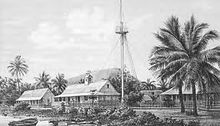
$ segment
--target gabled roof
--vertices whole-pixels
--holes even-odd
[[[33,100],[40,100],[44,95],[47,91],[48,90],[50,89],[46,88],[43,88],[45,89],[41,89],[29,90],[25,91],[16,101]]]
[[[67,87],[64,92],[60,95],[56,96],[57,97],[64,97],[79,96],[88,96],[92,94],[91,91],[95,91],[94,94],[95,95],[121,95],[117,92],[114,94],[110,93],[112,94],[104,93],[100,92],[101,88],[107,83],[111,84],[108,82],[110,81],[104,80],[102,80],[94,83],[86,84],[75,84],[67,86]]]
[[[178,88],[174,87],[160,94],[161,95],[178,95],[179,93],[179,92]],[[192,94],[192,89],[191,88],[189,89],[186,88],[186,86],[183,86],[182,89],[182,94]],[[199,90],[198,86],[196,86],[196,94],[198,94]]]

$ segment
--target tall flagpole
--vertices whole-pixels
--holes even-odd
[[[120,27],[119,25],[116,29],[116,33],[119,34],[120,34],[121,51],[121,94],[122,92],[121,97],[121,102],[123,105],[124,101],[124,75],[123,77],[124,73],[124,66],[125,68],[124,61],[124,47],[125,43],[124,45],[126,35],[128,32],[124,25],[123,18],[122,2],[122,0],[120,0]]]

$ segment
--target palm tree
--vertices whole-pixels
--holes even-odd
[[[170,18],[169,18],[165,25],[166,27],[160,29],[160,32],[156,33],[155,36],[161,43],[163,45],[157,46],[155,46],[153,50],[151,55],[150,62],[151,68],[149,69],[155,71],[155,73],[158,73],[158,78],[160,78],[160,80],[168,80],[168,78],[174,73],[164,70],[172,61],[175,61],[175,55],[176,57],[183,52],[179,48],[183,42],[183,34],[180,30],[180,26],[179,23],[178,18],[177,18],[173,16]],[[182,85],[178,83],[174,83],[177,85],[173,85],[179,89],[180,102],[181,106],[181,112],[184,113],[185,111],[182,94]],[[169,69],[172,69],[173,71],[177,71],[180,67],[180,65],[178,64],[176,65]],[[170,84],[175,82],[173,78],[173,82],[168,82],[166,83]],[[174,41],[176,41],[181,44],[176,44],[176,42]],[[170,38],[174,38],[173,40]],[[170,34],[165,34],[168,33]],[[176,80],[178,79],[177,77]]]
[[[64,77],[64,74],[59,74],[59,72],[55,79],[53,79],[51,80],[53,85],[53,90],[55,91],[55,95],[58,95],[62,93],[65,89],[67,85],[67,81]]]
[[[160,49],[154,51],[154,57],[161,57],[162,61],[168,63],[163,63],[163,67],[157,67],[159,68],[163,68],[160,73],[160,77],[169,77],[170,82],[181,78],[185,80],[184,82],[187,88],[192,88],[193,100],[193,106],[194,116],[198,115],[197,111],[196,90],[196,85],[198,85],[205,93],[208,87],[209,88],[220,83],[220,79],[216,76],[220,75],[220,71],[212,65],[220,62],[220,46],[210,49],[206,50],[206,47],[209,41],[217,39],[218,37],[217,31],[213,30],[207,31],[203,34],[204,30],[208,28],[208,23],[197,23],[192,15],[190,20],[185,23],[184,30],[181,32],[173,27],[172,27],[174,23],[170,22],[168,26],[169,29],[161,29],[161,33],[157,34],[158,38],[162,38],[163,42],[162,42],[164,46]],[[171,16],[171,20],[177,20],[179,19]],[[177,30],[182,34],[175,34]],[[205,79],[207,83],[203,83]],[[156,60],[152,60],[152,62]]]
[[[19,86],[20,77],[25,75],[28,71],[28,65],[27,65],[25,60],[19,55],[20,56],[16,56],[14,60],[15,61],[11,61],[9,66],[7,67],[9,70],[9,72],[13,75],[11,76],[15,76],[17,81],[18,90],[20,91],[20,84]]]
[[[169,89],[170,89],[170,87],[172,86],[167,83],[165,83],[167,82],[161,79],[157,85],[158,86],[157,89],[162,90],[164,92]]]
[[[156,89],[156,86],[154,85],[155,81],[152,81],[149,79],[148,78],[146,82],[142,81],[144,82],[141,82],[141,89],[144,90],[152,90]]]
[[[51,85],[50,81],[49,83],[50,79],[50,75],[45,73],[45,71],[43,71],[42,74],[39,74],[39,77],[36,77],[34,78],[36,82],[36,84],[35,82],[36,88],[40,89],[38,88],[52,88],[50,87]]]

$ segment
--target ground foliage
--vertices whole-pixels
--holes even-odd
[[[18,104],[17,104],[14,109],[14,111],[21,111],[30,110],[30,107],[28,103],[22,102]]]
[[[178,120],[170,118],[161,119],[152,113],[150,112],[143,112],[143,113],[139,115],[132,109],[128,107],[122,107],[118,108],[109,108],[104,110],[99,108],[94,108],[84,109],[83,111],[86,115],[87,116],[82,116],[82,112],[80,115],[79,111],[82,111],[83,108],[79,108],[81,109],[77,112],[77,108],[73,109],[72,119],[71,120],[87,121],[89,122],[91,121],[96,123],[97,124],[111,126],[200,126],[200,123],[197,121],[191,121],[187,123],[182,120]]]
[[[4,77],[4,78],[0,76],[0,103],[5,104],[11,106],[11,105],[13,106],[16,102],[16,98],[17,100],[24,91],[34,89],[34,88],[31,84],[23,82],[21,79],[19,80],[20,86],[20,92],[18,89],[17,84],[17,80],[12,78]]]

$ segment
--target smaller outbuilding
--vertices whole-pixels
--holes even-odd
[[[54,96],[52,92],[47,88],[44,88],[42,89],[28,90],[23,93],[16,101],[18,103],[23,102],[27,103],[33,108],[40,108],[51,107],[52,103],[53,105],[54,100]]]

